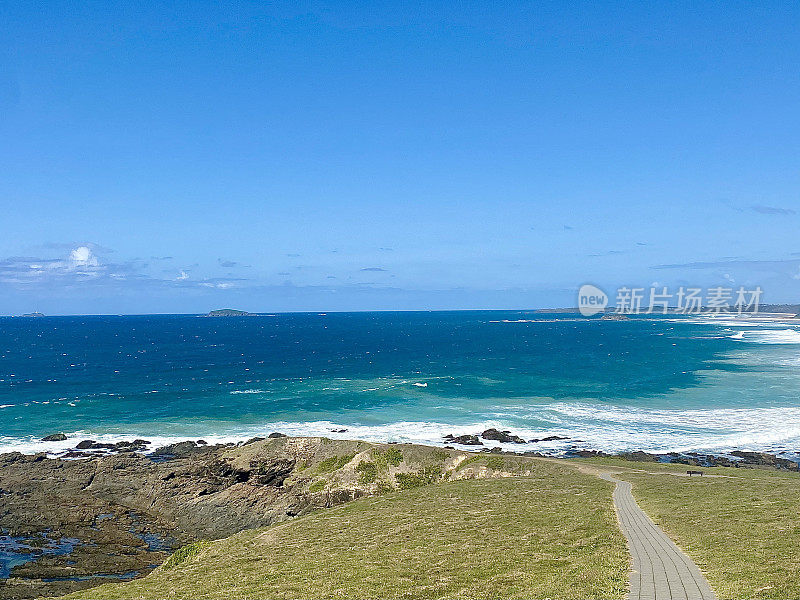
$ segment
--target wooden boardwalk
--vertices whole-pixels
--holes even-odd
[[[715,595],[707,581],[695,563],[669,539],[669,538],[639,507],[632,496],[630,483],[616,479],[610,473],[601,473],[601,477],[616,484],[613,496],[615,506],[622,530],[627,540],[633,560],[629,596],[629,600],[715,600]]]

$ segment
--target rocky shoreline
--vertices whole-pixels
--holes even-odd
[[[378,494],[393,488],[375,478],[376,471],[386,472],[387,482],[433,482],[442,472],[449,477],[508,476],[485,469],[455,468],[460,463],[470,463],[464,452],[489,440],[508,444],[531,443],[510,432],[491,429],[475,435],[446,437],[445,449],[425,446],[379,444],[322,438],[288,438],[279,433],[234,444],[209,445],[202,440],[180,442],[145,454],[147,440],[102,443],[85,439],[56,459],[43,454],[25,455],[17,452],[0,455],[0,598],[28,598],[62,594],[107,582],[140,577],[159,565],[178,547],[202,539],[218,539],[248,528],[270,525],[319,508],[333,506],[362,496]],[[766,453],[735,451],[728,455],[623,453],[617,457],[640,462],[674,462],[694,466],[717,466],[798,470],[798,463]],[[523,457],[545,457],[539,452],[513,452],[496,446],[476,452]],[[575,449],[568,456],[581,457],[613,456],[598,451]]]
[[[800,471],[800,462],[764,452],[759,452],[736,450],[723,454],[706,454],[694,452],[680,453],[676,452],[662,453],[650,453],[642,451],[621,452],[613,454],[595,450],[587,450],[574,446],[564,451],[560,458],[610,458],[615,457],[636,462],[655,462],[684,464],[690,466],[715,467],[765,467],[793,471]],[[455,436],[451,434],[445,435],[443,439],[448,444],[471,447],[484,445],[481,440],[486,440],[517,444],[559,441],[566,441],[572,439],[564,436],[549,436],[538,439],[526,440],[508,430],[502,431],[492,428],[479,433]],[[500,454],[515,454],[552,459],[552,455],[536,451],[514,452],[495,446],[481,448],[481,452]],[[444,446],[449,449],[455,446]]]
[[[360,494],[358,489],[331,490],[312,494],[302,487],[282,485],[302,459],[313,460],[326,454],[310,446],[305,453],[302,444],[292,452],[270,451],[257,443],[234,445],[210,445],[192,440],[161,448],[147,455],[134,451],[143,444],[98,444],[89,440],[60,458],[48,458],[46,454],[26,455],[19,453],[0,454],[0,598],[23,598],[59,595],[115,579],[127,579],[146,574],[165,560],[171,551],[191,541],[225,537],[247,528],[263,526],[318,508],[349,501]]]

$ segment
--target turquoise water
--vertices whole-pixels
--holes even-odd
[[[189,438],[228,442],[274,431],[389,441],[441,443],[444,433],[474,433],[491,426],[512,430],[528,439],[556,435],[570,436],[571,440],[514,447],[559,453],[569,448],[671,450],[721,450],[737,448],[795,452],[800,449],[800,328],[780,323],[635,318],[624,322],[517,311],[285,314],[237,318],[187,316],[0,318],[0,450],[57,450],[73,445],[78,438],[115,439],[142,437],[157,443]],[[68,442],[41,443],[38,439],[55,431],[69,434]]]

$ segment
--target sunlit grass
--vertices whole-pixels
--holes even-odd
[[[127,583],[116,583],[73,594],[74,598],[415,598],[622,598],[627,588],[629,559],[611,504],[611,484],[558,464],[533,462],[531,476],[489,480],[465,480],[414,487],[324,510],[270,528],[247,531],[214,543],[168,569],[161,567],[145,578]]]

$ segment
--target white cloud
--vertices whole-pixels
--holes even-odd
[[[198,285],[202,287],[221,289],[229,289],[235,286],[234,284],[229,282],[202,282]]]
[[[226,278],[197,278],[194,274],[195,265],[179,270],[177,274],[171,273],[155,276],[148,270],[149,264],[139,259],[135,259],[125,262],[114,262],[105,260],[105,253],[109,251],[90,243],[73,244],[67,245],[56,245],[53,249],[60,252],[54,256],[14,256],[0,259],[0,285],[35,286],[39,289],[55,289],[77,286],[92,286],[98,289],[102,286],[107,286],[111,289],[173,288],[177,289],[200,288],[218,290],[225,290],[242,287],[241,283],[249,280]]]
[[[93,254],[91,249],[86,246],[81,246],[72,250],[70,254],[69,259],[73,266],[80,267],[95,267],[99,266],[99,261]]]

